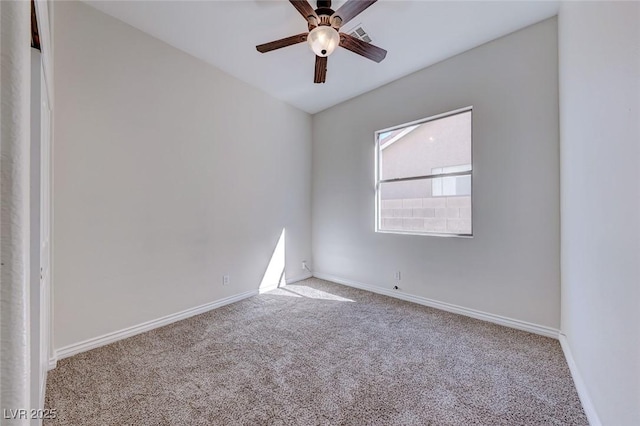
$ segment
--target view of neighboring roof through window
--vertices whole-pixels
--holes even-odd
[[[376,231],[432,235],[472,236],[472,170],[471,123],[472,111],[470,107],[378,132],[376,136],[377,159],[376,200]]]

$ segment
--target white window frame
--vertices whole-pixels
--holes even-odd
[[[374,160],[375,178],[374,182],[375,186],[375,222],[374,229],[376,233],[401,234],[427,236],[450,237],[473,238],[473,213],[471,217],[471,234],[423,232],[419,231],[395,230],[391,230],[381,229],[381,207],[380,192],[381,184],[388,183],[428,179],[469,175],[471,180],[471,205],[473,210],[473,136],[473,106],[466,107],[439,114],[422,119],[383,129],[374,132],[375,156]],[[391,179],[380,179],[381,173],[380,167],[381,147],[379,140],[379,135],[403,128],[414,127],[429,122],[464,113],[471,112],[471,169],[467,171],[442,173]]]

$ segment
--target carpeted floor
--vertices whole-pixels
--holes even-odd
[[[308,425],[324,424],[396,425],[588,425],[558,341],[316,279],[310,279],[60,361],[57,368],[49,373],[45,407],[57,409],[58,420],[44,422],[50,425]]]

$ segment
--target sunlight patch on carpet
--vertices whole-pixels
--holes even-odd
[[[301,297],[322,300],[326,300],[346,302],[354,302],[354,300],[346,298],[327,292],[307,286],[297,285],[290,285],[283,288],[279,288],[268,293],[272,295],[279,295],[293,297]]]

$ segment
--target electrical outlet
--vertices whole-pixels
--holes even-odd
[[[307,270],[308,269],[306,260],[303,260],[302,263],[302,268],[303,270]]]
[[[223,275],[223,280],[222,278],[223,284],[224,285],[229,285],[230,281],[230,276],[228,274],[224,274],[226,275]]]
[[[395,279],[398,281],[402,280],[401,279],[401,271],[396,271],[394,275]]]

